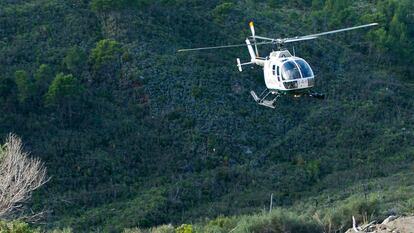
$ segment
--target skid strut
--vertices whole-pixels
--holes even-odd
[[[277,92],[268,90],[269,89],[265,89],[258,97],[257,95],[254,91],[250,91],[250,93],[256,102],[257,103],[260,105],[262,105],[271,108],[275,108],[274,104],[276,101],[280,96],[281,95]],[[270,95],[275,96],[273,99],[269,100],[265,99]]]
[[[309,97],[311,97],[319,99],[323,99],[325,98],[325,94],[318,93],[314,92],[310,92],[308,93]]]

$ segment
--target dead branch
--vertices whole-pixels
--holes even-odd
[[[30,158],[28,153],[24,152],[22,148],[22,143],[20,138],[13,134],[9,134],[4,149],[0,151],[0,218],[10,218],[23,210],[25,205],[30,199],[33,191],[39,188],[49,180],[46,174],[46,169],[41,161],[37,158]]]

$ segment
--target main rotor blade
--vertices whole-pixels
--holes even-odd
[[[228,45],[218,46],[207,47],[195,48],[184,49],[180,49],[176,52],[181,52],[194,51],[203,50],[220,49],[228,48],[241,47],[247,46],[247,44],[236,44],[232,45]],[[262,43],[257,43],[257,45],[270,44],[272,43],[270,42],[260,42]]]
[[[254,37],[249,37],[252,38],[260,39],[263,40],[274,41],[276,40],[271,38],[260,36],[252,36]]]
[[[374,26],[378,25],[378,23],[372,23],[370,24],[362,25],[358,26],[340,29],[331,31],[314,34],[303,36],[282,39],[283,42],[286,43],[298,41],[302,40],[315,39],[318,37],[326,35],[331,34],[348,31],[358,29]]]
[[[316,39],[319,37],[311,36],[307,36],[305,37],[289,38],[284,39],[280,40],[281,42],[286,43],[301,41],[308,40]],[[279,42],[279,40],[276,41]]]

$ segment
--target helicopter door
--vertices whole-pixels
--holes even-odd
[[[278,66],[275,64],[273,64],[272,67],[272,83],[276,84],[274,85],[278,85],[278,84],[280,81],[280,76],[279,78],[280,70],[279,66]]]
[[[278,87],[278,84],[276,72],[276,64],[272,62],[268,61],[270,62],[265,65],[266,68],[264,70],[265,78],[265,82],[268,89],[274,89]]]

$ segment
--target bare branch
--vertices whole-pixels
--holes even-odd
[[[25,204],[31,198],[32,192],[40,187],[48,181],[46,173],[46,169],[43,164],[39,159],[29,157],[28,153],[24,152],[22,148],[22,143],[20,138],[13,134],[9,134],[4,148],[0,150],[0,218],[8,218],[23,210]]]

